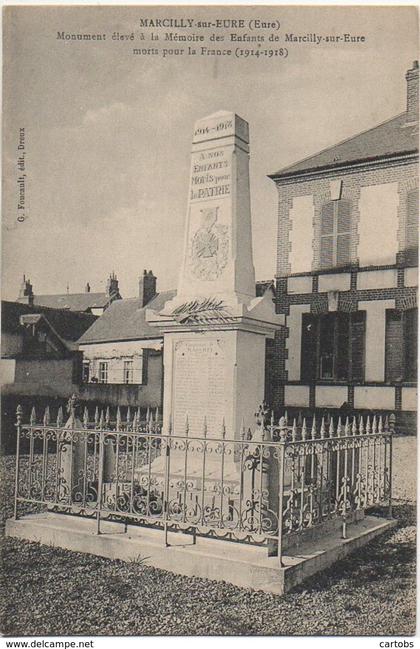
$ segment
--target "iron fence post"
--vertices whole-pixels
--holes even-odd
[[[22,420],[22,408],[19,404],[16,411],[16,428],[17,432],[16,453],[15,476],[14,513],[14,520],[18,520],[18,497],[19,475],[19,468],[20,446],[21,420]]]
[[[348,487],[347,464],[348,459],[348,455],[347,438],[344,443],[345,444],[344,453],[344,464],[343,487],[343,506],[342,517],[343,515],[342,524],[342,538],[347,540],[347,505]]]
[[[284,567],[283,558],[283,508],[284,486],[285,452],[287,432],[287,427],[281,427],[279,433],[279,444],[278,448],[279,470],[279,487],[278,510],[278,561],[280,567]]]
[[[165,547],[169,547],[168,538],[168,524],[169,502],[169,488],[170,474],[169,470],[170,462],[170,449],[171,439],[169,435],[166,438],[165,460],[164,481],[164,502],[163,506],[164,526],[164,543]]]
[[[393,445],[393,430],[391,427],[389,430],[389,491],[388,514],[388,518],[392,518],[392,509],[393,505],[392,500],[392,467]]]
[[[96,532],[98,536],[101,533],[100,528],[102,500],[103,484],[104,446],[103,432],[102,429],[99,433],[99,448],[98,471],[98,483],[97,506],[97,528]]]

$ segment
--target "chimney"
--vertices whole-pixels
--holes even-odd
[[[139,279],[139,296],[141,303],[142,307],[146,306],[156,295],[156,289],[157,279],[151,270],[144,270],[142,275]]]
[[[87,282],[85,288],[85,293],[90,293],[91,289],[89,282]]]
[[[107,294],[109,298],[115,298],[119,297],[119,291],[118,280],[116,275],[114,271],[110,274],[108,281],[107,282]]]
[[[23,303],[26,303],[31,306],[33,305],[34,301],[33,287],[31,283],[29,277],[27,280],[24,274],[23,279],[20,290],[18,299]]]
[[[408,70],[406,74],[407,86],[407,121],[409,123],[418,121],[418,77],[419,69],[418,62],[416,59],[413,63],[412,68]]]

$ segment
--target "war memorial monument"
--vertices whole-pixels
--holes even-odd
[[[113,558],[143,557],[147,564],[185,575],[205,577],[281,594],[309,576],[361,546],[393,525],[391,473],[393,417],[351,417],[289,421],[285,415],[276,418],[264,405],[266,342],[285,326],[284,315],[276,315],[272,292],[256,297],[252,247],[249,171],[249,130],[247,122],[234,113],[222,111],[198,120],[194,126],[184,248],[176,295],[158,311],[146,311],[147,322],[163,333],[164,394],[163,421],[128,411],[124,420],[119,409],[114,420],[104,412],[90,421],[88,412],[79,413],[76,399],[70,399],[68,422],[61,413],[53,424],[47,411],[41,424],[32,416],[28,424],[18,409],[15,517],[7,522],[7,534]],[[369,508],[385,504],[389,518],[369,515]]]

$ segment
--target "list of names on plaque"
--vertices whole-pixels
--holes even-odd
[[[225,362],[223,346],[218,339],[204,339],[202,340],[186,340],[178,343],[175,351],[174,368],[174,430],[176,434],[184,434],[186,418],[188,414],[189,430],[191,435],[202,435],[203,431],[204,415],[206,418],[208,437],[220,438],[225,410],[226,393],[225,386]]]

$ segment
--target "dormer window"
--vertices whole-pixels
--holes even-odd
[[[321,214],[321,240],[320,265],[322,269],[338,266],[344,266],[350,263],[351,220],[351,205],[349,201],[343,200],[334,200],[327,203],[322,207]]]

